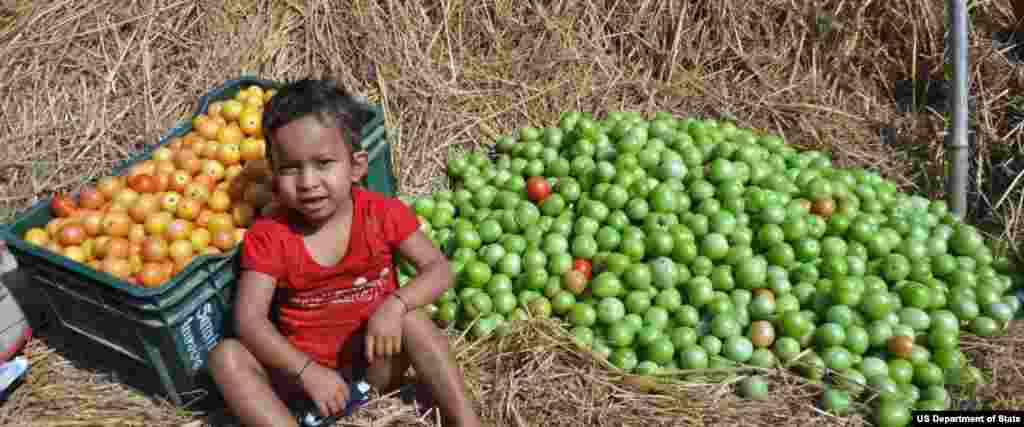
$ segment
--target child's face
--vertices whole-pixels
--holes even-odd
[[[298,213],[312,225],[321,225],[340,212],[339,208],[350,202],[352,185],[360,180],[366,172],[366,152],[351,152],[346,139],[338,128],[324,125],[316,117],[306,116],[275,130],[272,156],[274,188],[279,202],[286,207]]]

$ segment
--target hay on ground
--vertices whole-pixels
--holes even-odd
[[[1024,321],[1016,320],[1009,324],[1004,334],[994,337],[985,338],[966,333],[961,339],[961,349],[968,357],[973,365],[980,369],[985,377],[983,383],[976,386],[975,393],[978,400],[989,408],[999,410],[1018,410],[1024,407],[1024,369],[1021,359],[1024,354]]]

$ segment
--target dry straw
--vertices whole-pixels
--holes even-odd
[[[397,174],[405,191],[419,195],[443,185],[443,163],[452,146],[479,147],[526,124],[543,127],[555,123],[560,112],[573,109],[597,113],[623,109],[731,119],[744,126],[779,134],[800,147],[830,151],[839,165],[875,168],[907,189],[942,197],[944,116],[934,111],[901,113],[894,102],[898,79],[941,79],[945,13],[942,2],[918,0],[764,0],[597,2],[588,0],[467,2],[458,0],[415,2],[358,0],[351,2],[259,0],[199,1],[63,1],[40,3],[8,0],[0,15],[0,118],[0,216],[8,216],[53,191],[72,190],[104,173],[140,146],[151,144],[193,109],[196,99],[215,84],[249,71],[276,80],[313,74],[331,77],[385,107],[395,152]],[[972,93],[976,94],[977,165],[986,164],[989,153],[1019,151],[1021,138],[1004,114],[1020,86],[1020,71],[992,43],[993,33],[1012,22],[1006,2],[978,1],[971,41]],[[1024,228],[1022,184],[1011,194],[988,194],[988,204],[998,205],[994,232],[1014,242]],[[887,131],[893,136],[886,144],[879,135]]]
[[[941,77],[946,2],[930,0],[656,0],[634,1],[558,0],[311,1],[291,0],[60,0],[48,2],[0,1],[0,163],[0,218],[5,220],[54,191],[72,191],[104,174],[138,148],[152,143],[194,109],[196,100],[212,86],[246,72],[277,80],[312,75],[330,76],[385,108],[402,191],[421,195],[443,186],[443,164],[452,147],[478,148],[525,125],[550,126],[565,109],[602,113],[621,109],[731,119],[742,125],[779,134],[800,147],[828,150],[839,165],[876,169],[906,189],[941,198],[943,116],[935,111],[900,113],[893,100],[898,79]],[[816,417],[814,423],[856,423],[858,419],[835,419],[808,407],[817,389],[787,375],[773,374],[774,385],[804,398],[743,405],[718,384],[673,384],[652,395],[623,386],[616,375],[593,360],[567,350],[550,327],[537,327],[481,347],[462,347],[460,354],[487,419],[501,425],[570,425],[581,420],[610,425],[661,424],[788,424],[792,417]],[[0,425],[179,425],[190,418],[73,367],[36,341],[32,383],[0,409]],[[978,1],[971,37],[972,93],[976,95],[977,164],[984,164],[992,153],[1021,151],[1020,129],[1010,126],[1004,111],[1021,89],[1021,69],[991,44],[994,32],[1011,24],[1008,1]],[[1012,247],[1024,231],[1023,183],[1008,195],[989,195],[999,201],[994,232]],[[364,413],[382,417],[396,401],[383,398]],[[421,423],[407,406],[393,425]],[[1021,381],[1017,370],[1000,368],[998,381]],[[563,375],[558,388],[537,375]],[[895,137],[887,144],[878,135],[889,127]],[[991,345],[1020,345],[992,340]]]

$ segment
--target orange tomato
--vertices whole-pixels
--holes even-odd
[[[86,239],[80,246],[84,253],[86,261],[90,260],[94,258],[95,250],[95,239]]]
[[[79,246],[68,246],[63,248],[62,255],[76,262],[81,263],[85,263],[87,260],[87,256],[84,250]]]
[[[185,197],[177,204],[176,215],[179,218],[191,221],[195,219],[199,214],[202,208],[202,203],[194,198]]]
[[[148,193],[140,196],[136,202],[128,209],[128,213],[135,222],[140,223],[145,223],[150,216],[155,213],[160,211],[161,207],[161,203],[159,199],[155,194]]]
[[[218,255],[224,253],[220,249],[214,246],[208,246],[198,253],[200,255]]]
[[[223,179],[225,175],[225,166],[217,160],[213,159],[206,159],[203,163],[201,174],[208,175],[213,177],[219,180]]]
[[[207,227],[209,219],[215,212],[207,207],[202,209],[199,214],[194,221],[195,225],[198,227],[203,228]]]
[[[262,94],[256,95],[251,93],[245,97],[243,102],[247,109],[262,110],[264,102]]]
[[[141,223],[136,223],[131,226],[127,239],[132,243],[140,243],[144,241],[147,237],[147,233],[143,224]]]
[[[172,221],[168,225],[163,237],[170,241],[183,240],[187,238],[193,229],[192,223],[186,220],[178,218]]]
[[[185,189],[192,181],[192,175],[188,171],[182,170],[177,170],[171,174],[170,189],[176,192],[180,193],[184,193]]]
[[[171,261],[164,261],[159,263],[161,270],[163,276],[165,281],[170,279],[174,273],[174,263]]]
[[[104,216],[103,223],[103,234],[113,237],[123,238],[128,236],[131,227],[133,223],[132,219],[128,214],[121,212],[109,212]]]
[[[50,251],[58,254],[62,254],[63,253],[63,249],[60,244],[56,241],[52,240],[46,245],[46,249]]]
[[[114,198],[111,203],[119,205],[128,208],[134,204],[138,200],[140,193],[130,188],[123,188],[115,194]]]
[[[152,193],[156,191],[156,182],[152,175],[146,174],[140,174],[136,175],[131,175],[128,179],[129,188],[139,193]]]
[[[171,179],[170,174],[165,174],[161,173],[161,174],[154,175],[154,193],[161,193],[167,190],[170,184]]]
[[[232,231],[235,227],[233,217],[227,213],[214,213],[209,219],[206,227],[212,234],[216,235],[220,231]]]
[[[121,259],[127,259],[131,254],[131,244],[127,239],[120,237],[113,237],[105,245],[105,255],[104,259],[116,258]]]
[[[64,224],[66,220],[65,218],[61,218],[57,217],[59,218],[54,218],[49,221],[46,226],[46,230],[49,236],[56,239],[60,229]]]
[[[112,199],[115,194],[122,188],[122,182],[115,177],[104,177],[98,182],[97,186],[97,190],[104,196],[106,200]]]
[[[96,210],[100,209],[106,201],[106,197],[96,188],[89,186],[83,189],[79,194],[79,204],[81,208]]]
[[[195,253],[200,253],[210,245],[212,238],[212,234],[206,228],[196,228],[192,233],[189,238],[191,244]]]
[[[101,234],[103,230],[103,214],[99,212],[94,211],[85,214],[81,219],[81,223],[85,231],[88,236],[97,236]]]
[[[169,247],[169,255],[173,261],[190,260],[194,255],[194,250],[191,241],[183,239],[172,241]]]
[[[222,143],[219,148],[216,159],[226,166],[230,166],[239,164],[241,160],[241,155],[238,143],[232,142],[228,143]]]
[[[148,262],[143,264],[138,276],[138,278],[142,286],[149,288],[155,288],[160,286],[165,280],[164,268],[158,263],[152,262]]]
[[[265,141],[261,139],[249,137],[242,140],[239,147],[241,154],[241,158],[246,161],[264,160],[265,156]]]
[[[202,137],[208,140],[212,140],[216,138],[221,126],[215,119],[203,114],[199,114],[194,120],[194,127]]]
[[[45,229],[37,227],[29,229],[25,234],[23,239],[37,246],[45,246],[49,241],[49,233],[47,233]]]
[[[210,116],[222,116],[224,108],[225,101],[212,101],[208,106],[207,112],[206,114]]]
[[[204,159],[215,159],[217,156],[219,150],[220,144],[217,140],[209,140],[203,147],[200,157]]]
[[[122,280],[129,280],[131,275],[132,268],[130,262],[125,258],[108,257],[104,259],[101,265],[101,270],[104,272]]]
[[[218,183],[217,178],[213,176],[200,173],[193,178],[193,183],[199,183],[203,184],[207,187],[208,191],[213,191]]]
[[[142,251],[141,253],[144,260],[148,262],[157,262],[166,260],[168,256],[169,247],[165,239],[160,236],[148,236],[142,245]]]
[[[152,236],[160,236],[164,234],[168,226],[174,219],[173,215],[171,213],[164,211],[156,212],[146,218],[144,226],[148,234]]]
[[[183,139],[186,147],[194,148],[196,144],[206,140],[194,130],[186,134]]]
[[[160,160],[156,164],[154,173],[157,175],[161,175],[164,174],[168,175],[172,174],[177,171],[177,167],[173,160],[174,159]]]
[[[200,170],[201,165],[201,161],[198,155],[194,152],[190,150],[182,150],[175,155],[175,163],[178,169],[186,171],[194,175]]]
[[[129,177],[137,175],[154,175],[156,170],[156,161],[152,159],[147,159],[131,167],[128,176]]]
[[[128,260],[131,267],[131,274],[135,275],[139,273],[144,263],[140,254],[133,253],[129,256]]]
[[[219,230],[212,232],[211,242],[213,246],[223,251],[228,251],[235,246],[236,242],[235,230],[233,228],[228,230]]]
[[[176,213],[178,204],[183,197],[177,192],[173,191],[163,193],[160,197],[160,202],[162,210],[173,214]]]
[[[94,242],[92,252],[93,257],[97,259],[104,259],[108,254],[108,247],[109,243],[112,238],[109,236],[102,235],[93,240]]]
[[[259,110],[253,109],[247,109],[242,112],[239,118],[239,126],[243,133],[249,136],[258,137],[262,137],[262,114]]]
[[[196,181],[195,180],[184,188],[183,196],[186,198],[196,200],[201,204],[207,202],[211,194],[211,190],[207,183]]]
[[[80,245],[88,237],[82,224],[72,223],[61,227],[58,237],[58,242],[64,247]]]
[[[176,151],[180,150],[184,147],[184,143],[183,138],[179,137],[174,137],[168,141],[166,146],[172,150],[172,151]]]
[[[216,212],[225,212],[232,207],[231,206],[232,201],[230,195],[225,191],[217,190],[210,194],[207,200],[207,204],[210,210]]]
[[[262,87],[255,85],[254,85],[247,87],[248,97],[253,97],[258,96],[262,99],[264,97],[265,93],[264,89]]]
[[[238,100],[234,99],[224,101],[222,112],[222,116],[227,119],[234,121],[238,120],[240,115],[244,108],[244,104]]]
[[[174,154],[173,150],[167,147],[160,147],[153,151],[151,159],[157,162],[168,161],[172,159]]]
[[[236,124],[232,123],[220,129],[217,136],[217,140],[223,145],[232,144],[236,145],[240,144],[244,136],[242,131]]]

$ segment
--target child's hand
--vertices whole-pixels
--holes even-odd
[[[321,415],[325,417],[340,414],[344,411],[349,399],[349,387],[340,374],[332,369],[326,368],[314,362],[303,373],[301,379],[302,386],[316,405]]]
[[[402,340],[402,318],[405,313],[405,305],[397,298],[392,296],[379,306],[368,322],[366,338],[366,358],[371,365],[376,358],[384,358],[399,354],[401,350]]]

